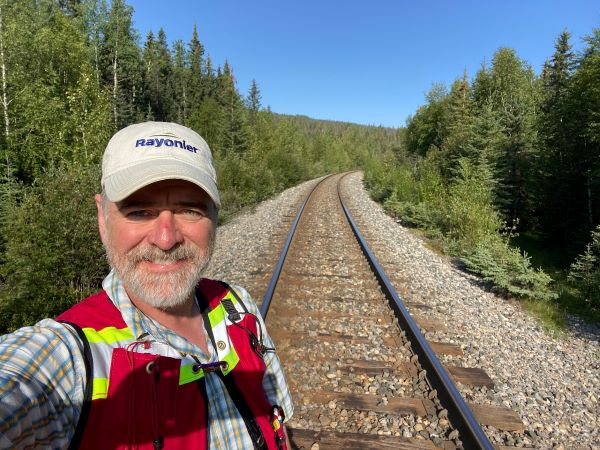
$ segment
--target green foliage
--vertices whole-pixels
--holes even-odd
[[[262,107],[258,85],[254,80],[246,99],[239,94],[230,64],[214,67],[194,28],[189,42],[177,41],[170,50],[164,31],[149,35],[142,50],[132,22],[132,8],[123,0],[85,0],[65,6],[52,1],[18,2],[1,1],[2,13],[3,78],[0,86],[6,99],[0,136],[0,203],[2,234],[0,240],[0,319],[5,327],[14,327],[57,312],[96,288],[105,269],[98,240],[91,194],[97,190],[97,168],[105,144],[114,130],[147,118],[184,123],[202,134],[213,150],[223,204],[222,220],[296,183],[331,172],[363,167],[370,194],[407,225],[423,227],[428,235],[440,240],[446,253],[465,259],[467,266],[508,294],[548,300],[553,297],[546,274],[532,268],[529,259],[500,235],[502,221],[581,248],[600,211],[600,30],[593,31],[579,60],[572,55],[566,30],[557,40],[556,51],[540,79],[513,49],[498,49],[490,67],[483,67],[470,84],[466,73],[450,87],[435,84],[405,129],[395,130],[277,115]],[[591,301],[596,301],[597,259],[596,236],[573,265],[571,277]]]
[[[443,85],[435,84],[427,95],[428,104],[419,108],[414,116],[408,121],[406,133],[406,145],[408,152],[416,154],[424,155],[433,147],[440,147],[444,139],[447,132],[448,118],[448,98],[446,89]]]
[[[418,166],[415,172],[416,178],[418,182],[417,186],[418,194],[418,201],[432,205],[436,205],[443,202],[446,195],[446,186],[440,169],[442,156],[440,152],[437,148],[431,148],[427,155]]]
[[[456,174],[451,184],[446,186],[438,168],[440,152],[430,152],[427,158],[418,163],[415,171],[405,166],[398,166],[385,170],[382,165],[373,164],[366,169],[365,182],[373,197],[383,202],[385,209],[400,218],[404,224],[423,228],[429,237],[441,240],[445,252],[463,261],[468,269],[492,284],[496,290],[516,297],[547,301],[558,297],[550,288],[551,278],[541,270],[532,268],[528,257],[518,249],[510,246],[507,239],[503,239],[500,233],[502,225],[501,217],[491,202],[492,186],[489,173],[482,167],[475,166],[468,158],[460,158],[457,162]]]
[[[37,178],[36,183],[29,187],[12,183],[3,184],[1,233],[6,239],[6,249],[0,274],[4,282],[0,291],[0,332],[6,332],[28,323],[32,323],[42,318],[55,316],[80,299],[98,290],[102,279],[106,275],[107,266],[98,236],[93,196],[99,183],[99,170],[97,164],[85,167],[74,164],[50,170]]]
[[[99,64],[106,87],[110,90],[111,97],[112,117],[115,129],[119,129],[143,118],[146,111],[145,106],[141,101],[144,71],[141,54],[141,50],[137,44],[138,35],[132,24],[133,8],[126,4],[125,0],[112,0],[110,10],[102,29],[103,40],[99,49]]]
[[[261,96],[259,88],[257,82],[253,78],[252,83],[247,96],[245,100],[247,108],[253,117],[261,108]]]
[[[503,239],[498,235],[489,235],[477,245],[472,254],[461,258],[469,270],[481,276],[484,280],[493,284],[494,288],[501,292],[518,297],[546,301],[556,299],[558,295],[550,289],[552,279],[540,269],[532,268],[529,257],[518,249],[510,246],[507,239]]]
[[[403,224],[414,227],[426,228],[431,233],[437,231],[437,211],[433,204],[437,204],[439,194],[443,195],[444,190],[439,173],[427,160],[415,167],[406,161],[401,165],[381,165],[379,169],[379,175],[375,177],[371,174],[372,169],[366,168],[365,178],[366,186],[375,200],[382,202],[385,209],[391,214],[401,220]]]
[[[211,148],[215,157],[219,149],[218,144],[224,128],[224,113],[215,99],[207,97],[196,107],[187,123],[187,125],[199,133],[204,138]]]
[[[600,310],[600,226],[599,224],[591,234],[591,242],[587,244],[585,251],[576,258],[569,270],[568,279],[584,296],[586,302],[596,311]]]
[[[554,246],[564,260],[581,251],[585,238],[597,220],[600,207],[600,29],[596,29],[585,40],[588,46],[577,59],[572,52],[567,31],[562,32],[556,42],[555,53],[545,66],[541,77],[537,77],[530,66],[518,57],[513,49],[501,48],[494,55],[490,66],[483,66],[470,85],[466,74],[452,85],[449,91],[437,84],[427,96],[426,101],[408,121],[402,148],[415,157],[411,162],[401,155],[389,167],[373,164],[365,166],[365,181],[374,199],[381,201],[386,209],[407,225],[423,228],[427,235],[439,241],[446,253],[464,260],[467,267],[495,285],[498,290],[517,297],[533,299],[533,309],[556,319],[554,306],[588,317],[598,317],[598,253],[590,243],[570,268],[570,285],[561,271],[551,273],[561,281],[556,290],[561,296],[554,302],[547,302],[558,295],[551,290],[551,278],[539,269],[534,269],[528,256],[508,243],[518,241],[501,236],[503,223],[537,237],[541,246]]]
[[[58,165],[66,161],[98,160],[99,151],[111,129],[105,125],[109,110],[107,93],[100,89],[89,60],[85,36],[74,21],[68,18],[54,4],[42,2],[37,12],[32,2],[11,2],[10,6],[2,8],[3,32],[0,36],[4,50],[2,81],[6,81],[6,89],[3,93],[7,99],[7,104],[3,110],[4,121],[0,141],[0,162],[2,175],[14,176],[28,185],[50,165]]]
[[[477,248],[480,242],[484,241],[488,236],[497,234],[502,225],[501,219],[498,212],[493,208],[491,190],[486,175],[466,158],[462,158],[458,160],[457,174],[449,188],[446,200],[439,206],[443,208],[439,225],[449,244],[455,250],[451,253],[469,254]]]
[[[389,171],[383,162],[378,160],[371,160],[364,168],[365,172],[364,177],[364,182],[366,187],[369,191],[372,198],[378,202],[382,202],[388,199],[392,195],[393,191],[392,181]]]
[[[481,107],[488,103],[496,114],[502,134],[496,159],[493,163],[499,187],[495,193],[495,204],[503,213],[505,220],[512,224],[518,221],[523,225],[533,222],[534,189],[530,187],[535,184],[533,165],[537,159],[536,96],[533,71],[529,65],[518,57],[513,49],[501,48],[494,55],[489,74],[484,77],[487,81],[484,85],[486,90],[481,93],[479,85],[474,90],[474,95]]]
[[[412,227],[424,228],[428,231],[430,235],[440,236],[439,229],[435,227],[437,214],[433,210],[430,205],[423,203],[414,203],[400,200],[394,191],[389,198],[383,203],[384,209],[394,216],[400,219],[403,224]]]
[[[545,331],[554,336],[560,336],[567,327],[566,315],[563,309],[561,309],[557,302],[551,302],[544,300],[524,300],[523,305],[524,309],[536,317]]]

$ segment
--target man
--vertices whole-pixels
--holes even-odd
[[[102,194],[96,194],[99,230],[112,270],[103,283],[103,290],[60,315],[56,320],[47,319],[0,338],[0,448],[99,448],[181,449],[202,448],[286,448],[283,422],[294,410],[281,366],[257,308],[245,290],[200,277],[212,256],[220,200],[210,150],[200,135],[185,127],[170,123],[149,122],[129,126],[115,134],[106,147],[102,165]]]

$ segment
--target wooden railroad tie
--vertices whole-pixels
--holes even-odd
[[[391,318],[383,314],[370,314],[360,317],[347,313],[339,313],[334,311],[312,310],[301,312],[305,316],[307,315],[312,318],[323,320],[348,319],[354,319],[368,322],[387,323],[391,323]],[[417,315],[413,315],[418,326],[425,331],[447,331],[446,325],[440,321]],[[278,317],[290,319],[298,318],[300,314],[296,308],[285,306],[276,306],[273,312],[274,317]]]
[[[468,403],[469,406],[480,424],[492,426],[498,429],[506,431],[525,431],[525,426],[521,419],[516,412],[508,408],[489,405],[481,405],[473,403]]]
[[[303,399],[313,404],[328,405],[330,401],[335,400],[337,406],[341,408],[365,411],[372,411],[385,414],[393,414],[402,416],[413,415],[422,417],[435,415],[437,411],[432,400],[420,398],[400,397],[389,397],[385,399],[381,396],[372,394],[362,394],[344,393],[322,390],[311,390],[304,388],[299,392]],[[487,425],[505,431],[524,431],[525,427],[521,419],[515,411],[505,407],[468,403],[478,422],[483,425]]]
[[[302,390],[302,397],[313,404],[327,405],[330,401],[335,400],[338,407],[345,409],[368,411],[372,411],[385,414],[410,415],[424,417],[428,415],[435,414],[436,411],[432,400],[407,397],[390,397],[385,399],[381,396],[370,394],[362,394],[344,393],[321,390]]]
[[[314,443],[318,443],[320,450],[340,450],[338,449],[351,450],[387,449],[394,450],[434,450],[439,448],[431,442],[423,439],[406,438],[393,436],[384,436],[372,434],[329,431],[327,430],[318,431],[306,429],[294,428],[288,428],[288,433],[293,449],[310,449]]]

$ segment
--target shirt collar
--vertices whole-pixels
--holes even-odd
[[[170,330],[151,318],[142,313],[131,301],[116,271],[113,268],[103,281],[102,285],[104,290],[110,299],[117,308],[121,312],[123,319],[132,332],[134,336],[139,339],[145,335],[149,335],[154,339],[158,341],[167,343],[176,350],[182,353],[198,355],[203,359],[211,360],[217,358],[212,345],[207,335],[209,355],[204,354],[200,348]]]

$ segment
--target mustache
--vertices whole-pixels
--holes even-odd
[[[191,259],[196,259],[200,253],[198,248],[194,248],[194,246],[186,244],[182,244],[167,250],[163,250],[154,246],[140,247],[132,249],[128,254],[128,259],[133,263],[138,263],[144,261],[149,261],[160,264],[166,264],[175,262],[180,260]]]

